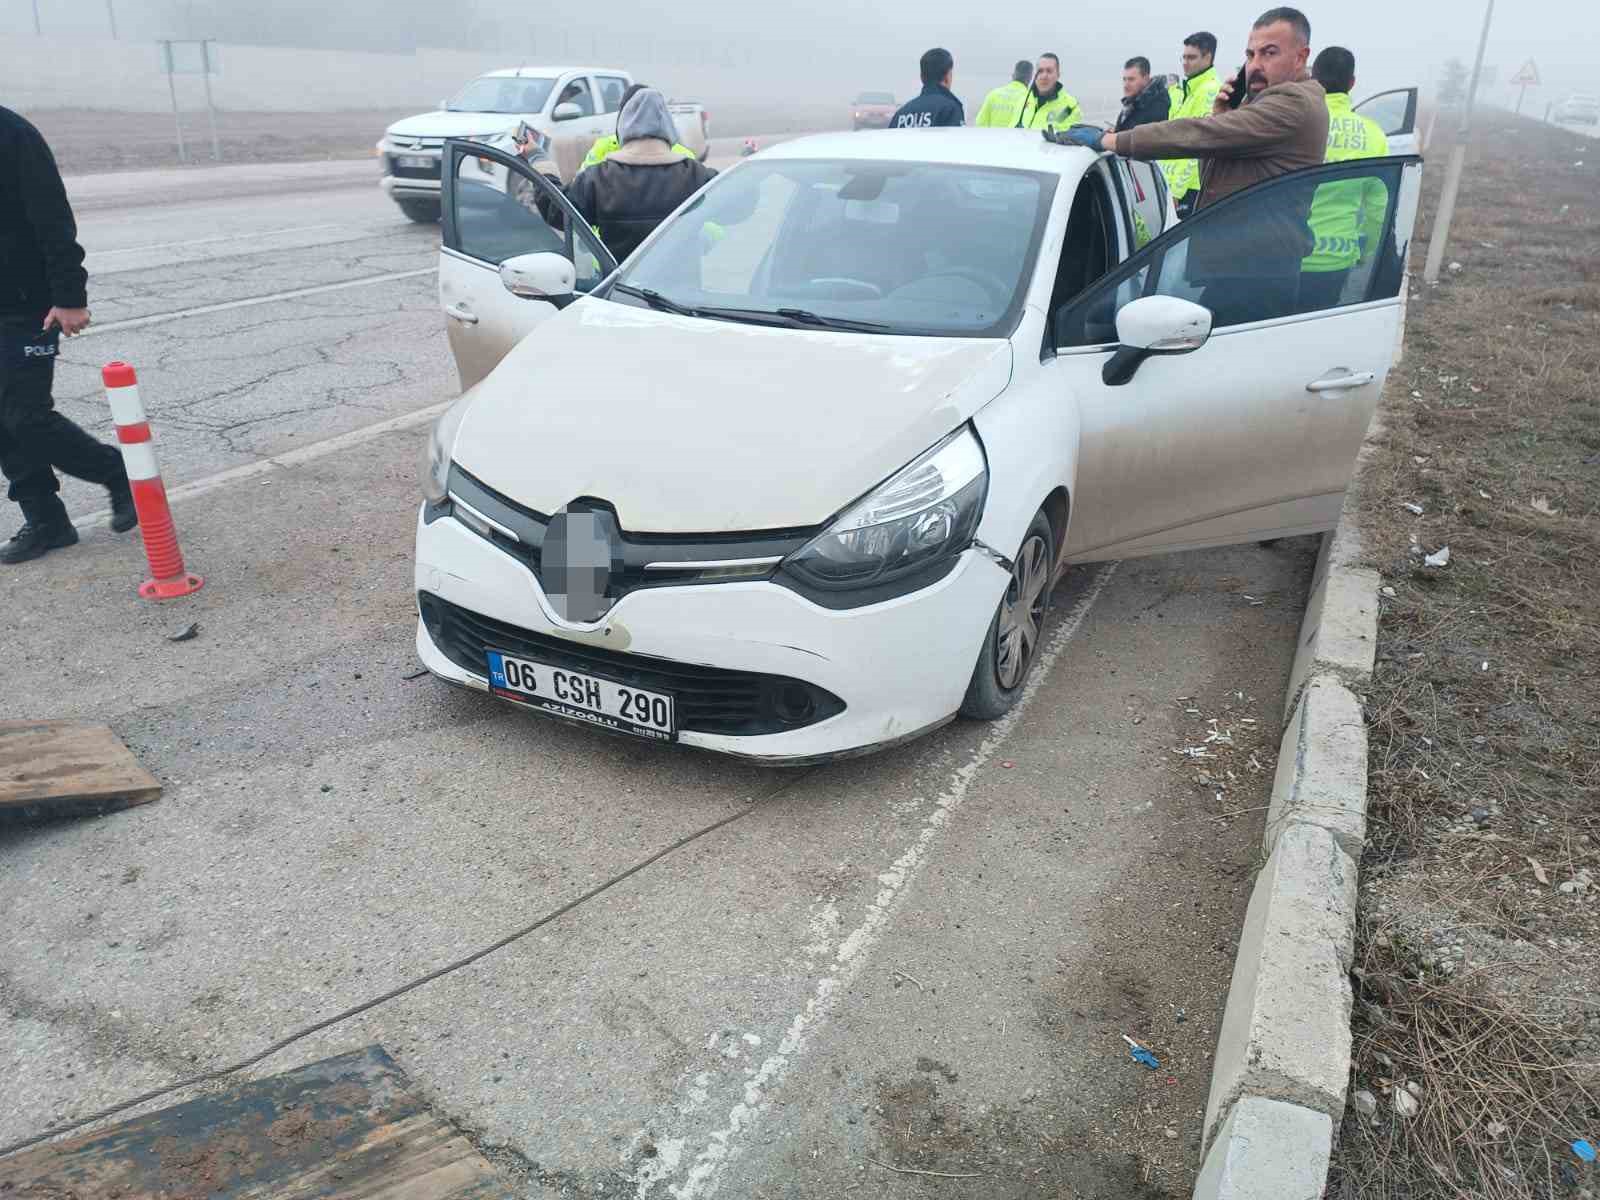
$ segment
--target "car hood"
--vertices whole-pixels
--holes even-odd
[[[468,137],[513,131],[522,118],[514,114],[455,112],[440,110],[403,119],[389,126],[386,132],[391,139]]]
[[[485,484],[523,505],[549,515],[580,497],[610,502],[625,530],[650,533],[742,532],[819,526],[952,431],[1003,390],[1011,376],[1011,350],[1007,340],[906,337],[764,327],[677,316],[597,299],[584,299],[536,328],[475,389],[454,445],[454,461]]]

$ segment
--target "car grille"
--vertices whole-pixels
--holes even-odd
[[[492,648],[570,670],[593,674],[632,686],[675,696],[680,729],[711,734],[750,736],[783,732],[809,726],[844,712],[845,702],[820,687],[792,678],[711,667],[608,650],[525,629],[467,610],[426,591],[417,596],[422,620],[436,646],[458,666],[486,679],[486,652]]]
[[[606,594],[612,601],[640,589],[710,582],[696,567],[673,568],[672,564],[772,559],[773,567],[740,575],[736,580],[771,577],[779,561],[801,549],[815,534],[816,530],[802,529],[719,535],[657,535],[622,531],[622,570],[611,577]],[[451,467],[448,486],[451,495],[516,536],[494,531],[491,540],[501,549],[524,563],[542,583],[542,545],[549,517],[518,504],[495,491],[458,466]]]

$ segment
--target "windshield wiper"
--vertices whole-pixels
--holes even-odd
[[[744,322],[757,322],[762,324],[792,327],[798,325],[866,332],[891,332],[893,327],[886,324],[825,316],[807,310],[795,308],[757,309],[713,307],[702,307],[695,310],[695,315]]]
[[[652,289],[639,287],[625,283],[617,283],[612,286],[612,291],[639,298],[655,309],[680,315],[693,316],[701,315],[699,310],[679,303]]]
[[[844,318],[826,316],[804,309],[785,307],[774,310],[777,315],[798,323],[827,328],[834,328],[870,332],[879,332],[892,330],[892,326],[881,323]]]

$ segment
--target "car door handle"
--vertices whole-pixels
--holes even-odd
[[[1315,393],[1338,392],[1359,388],[1373,382],[1376,375],[1372,372],[1352,373],[1343,368],[1339,368],[1306,385],[1306,390]]]
[[[445,307],[445,314],[450,318],[468,325],[475,325],[480,322],[477,316],[460,304]]]

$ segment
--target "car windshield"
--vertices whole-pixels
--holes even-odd
[[[1020,313],[1056,184],[1054,175],[965,165],[848,160],[753,160],[730,171],[684,208],[655,239],[626,262],[610,295],[619,302],[706,311],[706,316],[905,334],[945,336],[1008,336]]]
[[[446,104],[446,111],[516,114],[533,114],[541,112],[555,82],[552,78],[527,78],[511,76],[485,76],[471,82]]]
[[[874,105],[891,106],[895,103],[892,94],[883,92],[863,92],[857,98],[855,103],[863,105]]]

